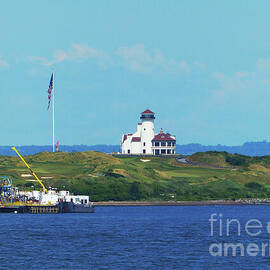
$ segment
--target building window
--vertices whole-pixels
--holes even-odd
[[[166,150],[164,149],[162,149],[161,152],[161,154],[166,154]]]
[[[174,152],[176,151],[172,150],[172,154],[176,153]]]
[[[155,142],[155,146],[159,146],[159,142]]]
[[[161,142],[161,146],[166,146],[166,142]]]
[[[167,154],[171,154],[171,150],[169,148],[167,151]]]
[[[145,146],[146,145],[144,141],[143,146]]]
[[[145,148],[144,150],[143,148],[143,154],[147,153],[146,152]]]
[[[144,127],[144,132],[146,130]]]
[[[159,150],[155,150],[155,155],[159,155],[160,153],[160,151]]]
[[[173,141],[172,146],[175,146],[175,142],[174,143]]]
[[[167,142],[167,146],[171,146],[171,142]]]
[[[128,154],[130,154],[130,150],[128,150]]]

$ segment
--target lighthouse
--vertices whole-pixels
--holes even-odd
[[[154,127],[155,113],[148,109],[141,113],[140,117],[141,121],[137,126],[137,131],[134,133],[124,134],[122,137],[121,144],[122,154],[129,155],[171,155],[175,154],[175,144],[176,142],[175,137],[168,133],[164,133],[162,129],[159,134],[155,134]]]
[[[141,113],[141,117],[140,118],[142,122],[141,125],[141,131],[142,149],[142,153],[145,154],[152,154],[152,142],[151,142],[154,137],[154,118],[155,120],[154,112],[152,112],[152,111],[148,109]]]

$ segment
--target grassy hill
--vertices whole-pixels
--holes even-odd
[[[98,152],[89,151],[71,153],[61,152],[55,153],[43,152],[35,155],[25,156],[26,160],[48,188],[49,186],[61,189],[67,189],[76,194],[89,194],[93,201],[114,200],[197,200],[247,198],[263,198],[270,197],[270,156],[260,157],[250,157],[222,152],[214,152],[196,153],[186,158],[195,163],[226,167],[228,168],[218,168],[190,165],[179,163],[173,158],[151,157],[144,158],[136,157],[116,157]],[[34,177],[24,177],[29,172],[18,157],[6,156],[0,156],[0,175],[9,175],[13,177],[15,185],[21,189],[39,189],[39,183],[32,181]]]

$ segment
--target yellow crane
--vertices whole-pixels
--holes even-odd
[[[42,187],[43,192],[45,192],[46,194],[47,190],[42,182],[31,168],[20,154],[15,147],[10,148],[16,152],[16,153],[20,158],[26,166],[30,171],[31,173],[36,179],[40,184]]]

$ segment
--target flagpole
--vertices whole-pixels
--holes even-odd
[[[54,118],[54,99],[55,83],[55,75],[53,72],[53,82],[52,97],[52,126],[53,124],[52,131],[52,146],[53,152],[55,152],[54,147],[54,127],[55,123]]]

